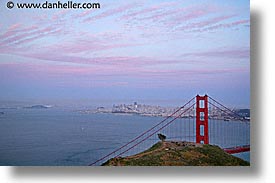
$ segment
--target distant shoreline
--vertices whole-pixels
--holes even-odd
[[[92,113],[97,114],[104,113],[122,115],[137,115],[151,117],[177,117],[179,116],[181,112],[180,107],[166,107],[149,105],[143,104],[139,104],[136,102],[132,103],[134,104],[121,104],[113,105],[113,108],[98,107],[95,109],[80,110],[79,112],[85,114],[90,114]],[[234,119],[243,120],[250,120],[250,109],[235,109],[234,112],[238,114],[238,117],[233,117],[224,112],[225,113],[220,113],[215,109],[211,109],[211,111],[209,111],[208,116],[211,119],[215,119],[227,121],[236,120]],[[190,112],[189,113],[182,116],[180,117],[183,118],[195,118],[196,114],[195,112],[195,108],[191,108]],[[175,114],[175,111],[179,111],[177,112]],[[170,115],[173,114],[172,116]]]

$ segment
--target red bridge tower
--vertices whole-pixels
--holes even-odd
[[[208,125],[208,95],[202,96],[197,95],[196,98],[196,143],[198,143],[209,144]]]

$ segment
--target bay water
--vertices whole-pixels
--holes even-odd
[[[154,117],[135,115],[101,114],[84,114],[74,110],[62,108],[34,109],[27,109],[21,108],[19,109],[1,109],[0,122],[0,166],[85,166],[93,162],[136,137],[162,120],[162,117]],[[249,161],[250,153],[242,153],[235,155],[241,158]],[[155,136],[156,141],[159,140]]]

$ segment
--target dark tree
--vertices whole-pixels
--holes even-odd
[[[157,134],[159,139],[163,142],[164,140],[165,142],[166,136],[162,134]]]

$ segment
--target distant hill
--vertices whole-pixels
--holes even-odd
[[[34,106],[25,107],[23,108],[30,109],[46,109],[50,108],[50,107],[42,105],[32,105]]]
[[[246,117],[250,117],[250,109],[235,109],[234,112],[235,112],[241,116]]]
[[[209,145],[198,144],[187,142],[180,142],[168,141],[166,142],[159,142],[154,145],[149,149],[141,153],[135,155],[122,158],[121,157],[113,158],[102,164],[102,166],[248,166],[251,164],[241,159],[226,153],[222,149],[217,146]]]

